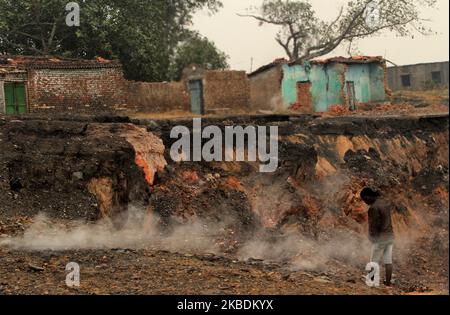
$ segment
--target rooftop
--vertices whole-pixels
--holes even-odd
[[[98,68],[118,68],[122,66],[118,61],[99,58],[92,60],[76,59],[48,56],[22,56],[0,55],[0,68],[36,69],[80,69],[87,68],[85,69]]]
[[[311,64],[325,64],[334,62],[338,63],[349,64],[364,64],[373,63],[384,62],[384,58],[380,56],[359,56],[345,57],[339,56],[337,57],[333,57],[325,59],[315,59],[310,61]],[[290,62],[284,58],[280,58],[275,60],[271,63],[263,66],[248,75],[252,76],[270,69],[276,66],[287,64],[291,65],[300,63],[296,61]]]
[[[21,73],[26,73],[26,71],[24,70],[19,69],[15,67],[8,66],[4,66],[0,64],[0,75],[4,74]]]

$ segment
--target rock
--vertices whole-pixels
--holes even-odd
[[[287,281],[290,279],[291,275],[291,273],[287,272],[283,273],[281,276],[282,280]]]
[[[186,270],[186,271],[188,274],[199,273],[200,271],[199,269],[194,267],[191,267]]]
[[[28,265],[30,271],[37,272],[41,272],[45,270],[43,267],[41,267],[31,264]]]
[[[329,279],[325,277],[316,277],[318,278],[314,278],[314,281],[319,283],[328,284],[332,283],[333,282]]]
[[[73,179],[78,180],[82,180],[84,179],[84,175],[83,172],[74,172],[72,175]]]
[[[108,265],[106,264],[103,264],[95,266],[95,269],[104,269],[108,268]]]
[[[255,265],[262,265],[264,262],[265,261],[261,259],[249,258],[247,261],[248,264]]]

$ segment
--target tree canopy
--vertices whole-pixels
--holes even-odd
[[[0,0],[0,53],[9,54],[44,55],[59,55],[67,57],[91,59],[100,56],[106,58],[117,58],[122,62],[127,79],[150,81],[162,81],[171,79],[170,69],[172,60],[177,60],[177,48],[193,36],[189,28],[192,23],[193,14],[198,10],[206,8],[214,14],[222,5],[220,0],[90,0],[78,0],[81,10],[81,22],[79,27],[70,27],[66,25],[65,18],[68,12],[64,10],[69,0]]]
[[[182,72],[188,65],[194,64],[199,65],[208,70],[223,70],[229,68],[229,65],[227,61],[228,56],[217,48],[214,43],[197,33],[192,33],[191,36],[187,37],[185,41],[180,44],[176,51],[174,59],[171,65],[171,76],[174,80],[178,80],[181,78]]]
[[[407,36],[419,32],[426,35],[432,31],[425,27],[420,12],[421,6],[435,6],[437,0],[354,0],[341,7],[335,19],[328,21],[320,20],[309,0],[264,0],[262,7],[251,7],[246,14],[240,16],[254,18],[262,25],[267,24],[278,25],[280,29],[276,36],[277,43],[282,46],[290,60],[308,60],[328,54],[341,45],[346,44],[350,47],[360,39],[378,35],[383,31],[389,31],[401,36]]]

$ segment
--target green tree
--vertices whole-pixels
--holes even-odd
[[[0,0],[0,52],[7,53],[47,55],[58,51],[62,40],[69,35],[68,28],[63,30],[65,23],[65,13],[64,9],[67,2],[63,0],[51,0],[47,1],[41,0],[27,0],[23,1],[5,0]]]
[[[341,45],[348,44],[349,50],[360,39],[378,35],[383,31],[389,31],[401,36],[413,35],[417,31],[423,34],[430,34],[431,30],[425,28],[420,13],[421,6],[435,6],[437,0],[354,0],[341,7],[336,18],[331,21],[325,21],[318,18],[312,6],[308,0],[264,0],[262,6],[249,8],[248,14],[239,16],[255,18],[260,25],[269,24],[279,26],[280,30],[276,36],[277,43],[282,46],[290,60],[308,60],[328,54]]]
[[[220,0],[93,0],[79,0],[81,11],[81,27],[68,27],[65,22],[67,0],[0,0],[0,53],[7,54],[52,55],[89,59],[99,56],[106,58],[117,58],[122,62],[127,79],[150,81],[161,81],[170,79],[169,67],[179,43],[183,41],[189,33],[188,27],[192,22],[193,14],[204,7],[215,13],[222,5]]]
[[[176,51],[174,58],[171,65],[171,79],[178,80],[182,77],[182,72],[188,65],[195,64],[201,66],[205,69],[210,70],[221,70],[228,69],[229,65],[227,61],[228,57],[225,53],[219,50],[216,45],[205,37],[203,37],[197,33],[192,33],[186,40],[182,42]]]

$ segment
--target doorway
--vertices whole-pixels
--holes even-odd
[[[346,92],[347,100],[347,108],[352,111],[356,110],[356,106],[357,100],[356,102],[355,86],[353,81],[348,81],[346,82],[346,86],[347,94]]]
[[[5,107],[5,111],[7,115],[18,115],[27,113],[26,90],[25,83],[15,82],[4,82]]]
[[[191,100],[191,112],[197,115],[203,115],[204,113],[204,107],[203,88],[203,84],[202,80],[192,80],[194,81],[189,81],[189,89]]]
[[[297,99],[296,110],[298,110],[302,112],[309,113],[313,112],[312,102],[311,87],[312,85],[310,81],[303,81],[297,83]]]

